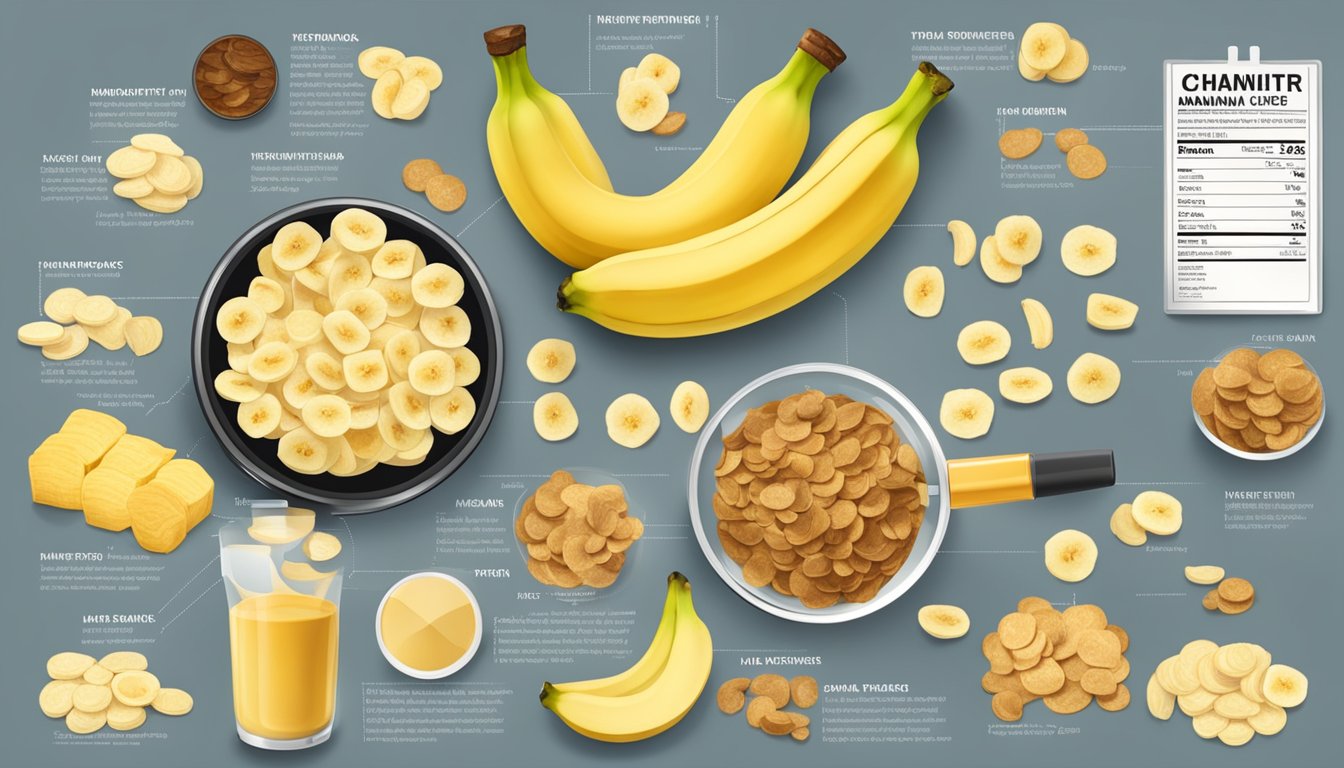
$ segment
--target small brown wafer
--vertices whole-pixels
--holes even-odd
[[[1240,603],[1253,599],[1255,592],[1253,585],[1244,578],[1234,577],[1222,579],[1217,588],[1217,592],[1221,602]]]
[[[781,709],[789,704],[790,698],[790,688],[789,681],[781,675],[775,674],[761,674],[752,680],[749,687],[750,692],[755,695],[768,697],[773,701],[776,707]]]
[[[1107,161],[1103,152],[1092,145],[1086,143],[1072,147],[1066,154],[1066,164],[1069,170],[1075,177],[1086,180],[1096,178],[1103,174],[1107,168]]]
[[[1117,684],[1114,691],[1110,694],[1095,697],[1100,708],[1107,711],[1119,711],[1125,709],[1129,705],[1131,696],[1128,688],[1123,684]]]
[[[991,700],[991,709],[995,716],[1004,722],[1016,722],[1022,718],[1024,701],[1016,692],[1005,690],[994,694]]]
[[[999,150],[1004,157],[1010,159],[1021,159],[1031,155],[1039,148],[1043,140],[1043,132],[1038,128],[1026,128],[1007,130],[1001,135],[998,141]]]
[[[751,699],[746,708],[746,718],[749,725],[754,728],[760,728],[764,717],[769,714],[776,712],[777,708],[773,700],[767,696],[758,696]]]
[[[745,692],[752,681],[748,678],[740,677],[727,680],[719,687],[716,698],[716,702],[719,708],[723,713],[731,715],[741,711],[745,705]]]
[[[1086,133],[1080,129],[1074,128],[1065,128],[1056,132],[1055,137],[1055,144],[1060,151],[1066,153],[1076,146],[1088,144],[1089,139]]]
[[[1211,611],[1219,609],[1219,599],[1217,586],[1208,591],[1202,600],[1202,604],[1205,609]]]
[[[402,180],[407,189],[417,192],[424,192],[429,179],[445,174],[438,162],[428,158],[418,158],[407,163],[404,167],[402,173]]]
[[[819,697],[819,688],[816,678],[809,675],[800,675],[790,679],[790,692],[794,704],[800,708],[806,709],[815,705]]]
[[[465,203],[467,196],[467,190],[465,184],[457,177],[450,174],[444,174],[430,178],[426,183],[425,193],[430,203],[436,208],[445,212],[452,212],[457,210]]]
[[[1233,615],[1237,615],[1246,612],[1254,605],[1255,600],[1253,596],[1251,599],[1240,602],[1233,602],[1220,600],[1218,604],[1218,610],[1224,614]]]
[[[651,129],[651,133],[662,136],[667,136],[676,134],[683,128],[686,122],[686,113],[677,111],[669,112],[660,122]]]

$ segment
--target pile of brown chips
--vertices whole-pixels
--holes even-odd
[[[1305,364],[1300,355],[1290,349],[1277,349],[1261,354],[1250,348],[1239,348],[1227,353],[1215,368],[1205,368],[1195,380],[1192,390],[1192,406],[1207,428],[1225,443],[1241,451],[1262,453],[1282,451],[1298,443],[1321,417],[1324,399],[1319,379]]]
[[[1086,708],[1095,698],[1101,710],[1116,711],[1126,708],[1131,700],[1128,688],[1123,683],[1131,668],[1124,655],[1130,642],[1126,630],[1109,622],[1103,610],[1095,605],[1073,605],[1061,613],[1043,598],[1031,596],[1020,600],[1016,611],[1003,617],[996,631],[985,636],[981,648],[991,667],[982,679],[982,688],[993,696],[990,707],[997,718],[1011,723],[1020,719],[1025,705],[1039,698],[1056,714],[1073,714]]]
[[[277,68],[271,53],[257,41],[241,35],[228,35],[212,42],[198,57],[194,71],[195,89],[203,105],[216,115],[233,119],[250,117],[265,107],[274,95],[277,81]]]
[[[402,182],[411,191],[424,193],[431,204],[440,211],[451,212],[458,210],[466,202],[467,190],[461,179],[445,172],[435,160],[428,158],[417,158],[407,163],[402,169]]]
[[[1237,577],[1229,577],[1222,580],[1206,594],[1202,601],[1203,608],[1211,611],[1215,610],[1225,614],[1234,615],[1244,613],[1254,605],[1255,599],[1255,590],[1252,584],[1245,579]]]
[[[723,439],[724,449],[716,468],[717,488],[713,501],[719,538],[726,554],[742,567],[743,579],[754,587],[772,586],[778,593],[797,597],[808,608],[826,608],[840,601],[859,602],[869,601],[904,564],[918,533],[928,503],[927,488],[916,450],[900,441],[889,414],[843,395],[826,395],[818,390],[808,390],[749,411],[739,428]]]
[[[622,489],[617,485],[590,486],[577,482],[569,472],[557,469],[524,503],[515,525],[516,537],[527,547],[527,566],[530,573],[543,584],[569,589],[581,586],[604,588],[614,583],[624,564],[627,550],[643,534],[643,523],[638,519],[628,515],[628,505]]]
[[[816,679],[808,675],[795,676],[791,680],[777,674],[761,674],[754,678],[738,677],[724,682],[717,691],[717,705],[722,712],[732,715],[746,708],[746,718],[750,726],[773,736],[789,735],[797,741],[805,741],[810,735],[810,718],[802,713],[783,710],[791,703],[801,709],[808,709],[818,702],[819,688]],[[747,693],[753,694],[751,700],[747,702]]]

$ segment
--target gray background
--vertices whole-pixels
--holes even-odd
[[[974,443],[944,438],[950,457],[1113,446],[1123,484],[1113,490],[954,514],[942,556],[909,595],[875,616],[844,626],[789,625],[748,607],[717,581],[692,538],[646,541],[605,608],[639,610],[634,653],[653,630],[667,570],[686,571],[718,647],[797,649],[823,658],[822,682],[908,682],[912,695],[944,696],[949,745],[844,745],[769,739],[715,710],[711,692],[672,732],[636,745],[604,746],[573,735],[531,698],[541,678],[576,679],[622,667],[611,659],[557,668],[494,667],[485,651],[454,680],[505,682],[512,688],[506,737],[463,737],[421,747],[363,743],[358,684],[403,679],[379,657],[370,629],[377,600],[399,573],[357,575],[344,599],[337,732],[331,744],[299,754],[268,754],[243,746],[233,734],[224,595],[213,586],[216,539],[198,530],[171,556],[162,582],[130,596],[39,594],[38,551],[102,549],[136,552],[132,539],[86,528],[77,514],[35,507],[28,502],[23,457],[81,401],[75,388],[42,388],[34,351],[11,346],[1,480],[12,496],[0,565],[5,607],[1,725],[8,763],[50,765],[515,765],[535,759],[559,765],[753,762],[852,765],[901,760],[915,765],[1324,764],[1341,704],[1338,544],[1343,526],[1333,512],[1341,433],[1329,423],[1314,444],[1289,461],[1249,464],[1214,450],[1190,423],[1186,366],[1133,360],[1203,360],[1262,333],[1314,333],[1317,342],[1300,346],[1330,385],[1344,373],[1329,314],[1313,317],[1165,317],[1161,312],[1161,132],[1093,132],[1113,163],[1105,177],[1070,191],[1006,192],[999,187],[994,108],[1003,105],[1065,105],[1071,118],[1015,121],[1046,126],[1160,125],[1163,58],[1219,58],[1228,43],[1261,44],[1266,58],[1323,59],[1326,128],[1340,123],[1343,100],[1334,72],[1339,10],[1326,3],[877,2],[651,3],[268,2],[7,2],[1,26],[7,104],[1,193],[7,232],[0,316],[8,328],[34,318],[36,259],[91,254],[128,261],[112,295],[195,296],[218,255],[251,223],[307,196],[247,195],[248,151],[335,148],[347,153],[339,182],[320,194],[366,194],[432,215],[461,239],[483,269],[502,311],[508,352],[503,400],[528,402],[546,390],[521,365],[535,339],[560,334],[577,344],[580,365],[563,388],[579,407],[583,426],[566,444],[546,445],[532,433],[528,404],[504,404],[480,450],[451,480],[413,504],[348,522],[357,542],[356,570],[393,570],[434,566],[433,517],[462,497],[504,497],[509,514],[518,495],[487,474],[539,475],[572,463],[655,477],[626,478],[646,521],[685,522],[684,473],[692,440],[669,423],[640,451],[621,450],[605,437],[600,414],[614,395],[637,390],[662,406],[679,380],[697,378],[718,403],[751,378],[780,365],[811,360],[847,361],[891,380],[934,418],[943,390],[971,385],[993,392],[998,371],[966,367],[953,351],[957,330],[972,319],[1000,318],[1015,334],[1007,365],[1038,365],[1055,376],[1056,392],[1036,407],[1000,405],[992,432]],[[995,286],[975,270],[951,267],[949,237],[937,226],[896,228],[850,273],[800,306],[747,329],[699,340],[659,341],[624,338],[553,310],[550,297],[566,269],[533,244],[503,203],[472,223],[498,196],[482,136],[494,86],[479,32],[498,23],[527,22],[537,76],[555,92],[588,92],[587,16],[598,11],[719,14],[718,89],[733,98],[777,70],[803,28],[816,25],[836,39],[851,57],[818,91],[807,161],[848,121],[893,99],[911,71],[908,29],[1021,29],[1039,18],[1059,21],[1090,45],[1093,64],[1124,64],[1126,72],[1093,72],[1067,88],[1027,83],[1012,73],[952,73],[958,87],[927,121],[921,138],[922,180],[899,222],[936,225],[964,217],[983,235],[1002,214],[1031,212],[1046,231],[1046,251],[1017,286]],[[173,136],[206,167],[206,192],[185,210],[193,228],[110,230],[92,227],[94,206],[37,205],[39,153],[94,150],[85,113],[90,85],[189,84],[190,62],[208,40],[231,31],[255,35],[284,60],[290,32],[357,32],[363,45],[385,44],[437,58],[448,77],[424,117],[411,124],[374,119],[361,140],[302,142],[287,137],[284,92],[262,117],[238,124],[220,122],[190,102]],[[1133,637],[1130,709],[1060,718],[1033,704],[1023,722],[1078,727],[1075,734],[1018,739],[993,736],[978,639],[1028,593],[1059,602],[1096,601]],[[34,704],[47,655],[78,644],[82,613],[154,611],[170,600],[162,621],[199,597],[148,649],[154,671],[196,694],[197,709],[186,719],[150,721],[165,736],[138,747],[82,749],[53,741],[62,724],[44,719]],[[1196,739],[1185,717],[1155,722],[1143,704],[1144,682],[1158,661],[1200,636],[1259,642],[1312,677],[1311,695],[1281,734],[1236,750]],[[655,139],[625,133],[612,114],[611,96],[569,97],[622,192],[655,190],[691,161],[694,152],[654,152]],[[216,477],[216,515],[238,515],[232,499],[266,494],[225,460],[187,390],[150,414],[117,412],[132,430],[193,453]],[[731,105],[715,97],[714,34],[709,26],[656,29],[687,34],[657,47],[684,67],[675,105],[691,118],[673,145],[703,147]],[[1110,510],[1146,487],[1166,487],[1185,500],[1186,526],[1169,541],[1189,553],[1147,553],[1119,545],[1106,529]],[[1284,533],[1232,533],[1221,524],[1224,490],[1289,489],[1316,508]],[[531,583],[516,556],[437,558],[437,565],[469,579],[489,618],[534,610],[513,596]],[[161,315],[168,330],[163,351],[135,363],[142,389],[165,401],[186,379],[190,300],[130,305]],[[1258,605],[1240,618],[1205,614],[1180,568],[1195,561],[1221,563],[1259,587]],[[1065,272],[1052,248],[1064,230],[1083,221],[1106,227],[1120,237],[1120,262],[1103,276],[1088,281]],[[397,171],[406,158],[431,155],[467,182],[471,197],[460,213],[442,216],[400,186]],[[1049,577],[1038,554],[1043,540],[1063,526],[1082,528],[1098,541],[1101,559],[1092,578],[1072,586]],[[1114,401],[1090,408],[1069,399],[1062,376],[1073,356],[1091,349],[1119,361],[1125,381]],[[948,278],[949,300],[937,320],[916,320],[898,300],[904,273],[917,264],[938,264]],[[1143,307],[1133,331],[1103,335],[1082,322],[1085,295],[1094,289],[1130,297]],[[959,603],[973,618],[968,638],[939,644],[918,631],[914,613],[929,601]],[[1031,350],[1017,303],[1027,294],[1044,300],[1057,317],[1056,342],[1046,351]],[[613,91],[617,74],[642,54],[628,51],[592,54],[592,91]],[[742,673],[737,652],[718,653],[710,686]],[[1337,198],[1340,161],[1327,154],[1326,199]],[[472,568],[511,567],[511,580],[476,580]],[[1339,296],[1341,271],[1325,269],[1326,294]],[[1035,160],[1056,159],[1048,144]]]

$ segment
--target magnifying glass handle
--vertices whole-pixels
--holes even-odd
[[[1109,449],[1036,454],[1025,453],[988,457],[949,460],[948,466],[950,505],[953,509],[1029,500],[1048,496],[1113,486],[1115,482],[1114,453]]]

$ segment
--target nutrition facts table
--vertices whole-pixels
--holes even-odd
[[[1168,62],[1166,117],[1166,307],[1168,312],[1215,313],[1308,313],[1320,311],[1319,118],[1317,113],[1319,65],[1315,63],[1252,63]]]

